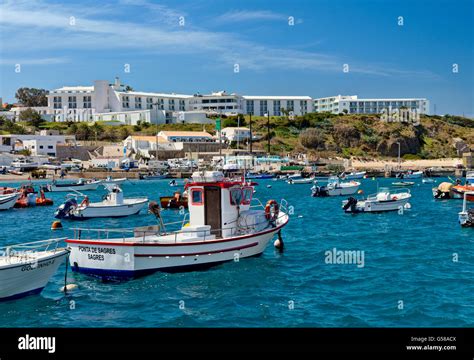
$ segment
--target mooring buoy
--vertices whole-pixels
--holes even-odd
[[[54,221],[51,226],[51,230],[58,230],[63,228],[62,223],[59,221]]]

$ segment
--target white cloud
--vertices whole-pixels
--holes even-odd
[[[38,61],[37,53],[48,53],[48,59],[64,59],[64,51],[100,52],[123,51],[133,51],[145,54],[186,54],[207,56],[217,66],[224,66],[231,68],[237,62],[242,70],[249,69],[255,71],[292,69],[337,72],[342,71],[342,61],[335,56],[309,51],[270,47],[251,40],[246,40],[234,33],[204,30],[188,25],[181,27],[175,27],[175,19],[182,15],[179,11],[143,0],[120,0],[116,7],[110,4],[95,5],[93,11],[86,6],[70,5],[51,4],[43,1],[19,1],[6,1],[1,5],[0,30],[5,39],[10,39],[7,46],[3,44],[2,52],[4,57],[13,59],[20,57],[26,62],[28,56],[32,57],[31,61]],[[386,67],[353,64],[350,72],[382,76],[416,76],[418,72],[398,70]],[[287,18],[283,15],[267,11],[247,11],[241,10],[223,14],[234,21]],[[160,26],[142,21],[134,21],[131,16],[124,20],[112,16],[130,11],[130,6],[140,6],[152,13],[154,18],[162,22]],[[70,25],[72,15],[74,19],[74,25]],[[421,72],[421,76],[426,76],[427,72]]]
[[[66,63],[70,61],[70,59],[62,57],[49,57],[47,58],[26,58],[28,59],[22,58],[0,58],[0,65],[16,65],[18,64],[23,65],[50,65]]]
[[[289,17],[279,13],[271,11],[265,10],[256,10],[252,11],[246,10],[232,10],[221,15],[213,19],[213,21],[224,22],[239,22],[261,20],[285,20]]]

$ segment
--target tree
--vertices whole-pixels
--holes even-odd
[[[79,140],[88,140],[91,136],[92,135],[92,131],[90,127],[87,123],[81,123],[77,126],[76,137]]]
[[[48,105],[47,97],[48,91],[44,89],[28,88],[24,87],[18,89],[15,95],[16,99],[22,104],[29,107],[44,106]]]
[[[19,119],[21,122],[25,122],[29,125],[34,127],[37,128],[44,123],[44,121],[41,116],[38,112],[30,108],[28,108],[22,111],[21,111],[19,115]]]
[[[90,126],[89,126],[91,133],[91,134],[94,138],[96,142],[97,140],[99,135],[103,133],[104,131],[104,127],[98,123],[96,122],[94,122],[94,124]]]
[[[323,149],[324,147],[324,138],[319,131],[313,128],[308,128],[300,133],[299,138],[301,145],[308,149],[314,149],[312,150]]]
[[[123,140],[127,138],[130,134],[131,133],[129,129],[125,126],[121,126],[118,132],[119,134],[119,138]]]

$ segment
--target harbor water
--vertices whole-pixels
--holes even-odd
[[[59,289],[64,285],[65,267],[64,263],[40,295],[0,303],[0,327],[7,327],[470,327],[474,326],[474,230],[458,225],[457,215],[463,205],[461,200],[438,201],[432,198],[431,188],[443,180],[438,178],[436,184],[424,184],[418,179],[412,188],[411,208],[400,214],[396,212],[375,214],[345,214],[340,207],[343,197],[312,198],[309,184],[289,185],[281,181],[259,180],[255,195],[264,203],[268,200],[285,198],[293,210],[289,223],[282,231],[285,248],[283,254],[276,251],[271,242],[261,256],[223,264],[204,271],[169,274],[160,272],[135,280],[112,283],[68,271],[68,283],[76,283],[77,289],[65,295]],[[0,211],[0,246],[59,237],[70,237],[74,226],[97,228],[127,228],[155,223],[155,218],[144,210],[138,215],[120,219],[97,219],[80,222],[63,221],[64,230],[50,231],[56,207],[64,201],[66,193],[46,193],[55,202],[54,206]],[[167,180],[126,182],[123,186],[125,197],[147,196],[152,201],[171,194],[178,188],[170,188]],[[327,254],[342,251],[360,251],[362,263],[329,263]],[[378,186],[389,186],[395,179],[363,179],[361,188],[365,195],[375,192]],[[182,218],[178,211],[167,210],[163,212],[164,221],[176,221]],[[92,201],[99,201],[106,191],[102,188],[88,193]],[[16,183],[2,183],[6,186],[21,185]]]

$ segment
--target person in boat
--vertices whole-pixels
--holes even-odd
[[[90,202],[88,196],[85,196],[83,200],[80,205],[81,206],[89,206]]]

